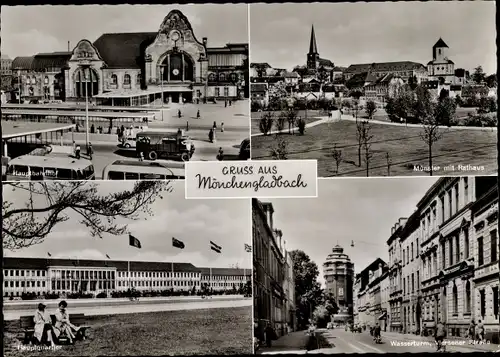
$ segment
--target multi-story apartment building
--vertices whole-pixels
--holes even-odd
[[[432,332],[437,321],[445,322],[450,336],[466,336],[467,327],[474,318],[473,308],[474,275],[473,246],[478,243],[471,240],[471,208],[474,201],[492,188],[497,182],[496,177],[446,177],[438,180],[427,192],[417,205],[420,214],[422,289],[422,306],[423,326],[426,332]]]
[[[474,243],[471,254],[474,258],[474,265],[473,290],[466,291],[471,297],[471,308],[476,324],[480,319],[485,328],[485,339],[493,343],[500,343],[499,336],[500,332],[499,309],[499,248],[498,225],[498,188],[493,186],[490,190],[477,199],[471,207],[472,222],[471,227]]]
[[[390,295],[390,277],[389,266],[387,266],[386,270],[383,274],[380,280],[381,307],[382,314],[379,318],[380,325],[383,331],[387,331],[388,325],[389,323],[388,314],[390,310],[390,301],[389,303]]]
[[[238,288],[250,279],[251,269],[199,268],[189,263],[175,263],[107,260],[85,260],[29,258],[11,258],[5,257],[3,261],[4,281],[4,297],[18,297],[25,293],[33,293],[39,296],[49,292],[67,294],[80,292],[98,294],[103,292],[124,291],[133,288],[139,291],[159,291],[166,290],[185,291],[198,290],[205,286],[215,291],[230,290],[234,287]]]
[[[356,276],[356,280],[359,280],[358,307],[358,319],[360,324],[364,325],[373,326],[380,321],[378,319],[385,319],[385,312],[382,308],[381,280],[385,279],[385,275],[389,269],[386,263],[382,259],[378,258]]]
[[[400,233],[400,239],[402,251],[402,270],[403,284],[402,315],[403,333],[420,333],[420,309],[419,305],[420,279],[420,261],[419,257],[420,219],[419,212],[415,211],[408,219],[405,223]]]
[[[359,322],[359,311],[358,311],[360,303],[359,298],[358,296],[360,292],[361,280],[361,279],[359,275],[360,274],[356,275],[355,280],[353,286],[353,318],[354,324],[358,324]]]
[[[403,254],[400,235],[407,220],[407,218],[400,218],[391,229],[391,235],[387,242],[389,249],[389,303],[388,324],[391,332],[403,332],[402,308],[403,292],[402,259]]]
[[[286,327],[286,317],[284,313],[284,302],[286,298],[283,288],[284,275],[284,258],[281,243],[282,233],[273,227],[273,218],[274,210],[271,203],[262,202],[256,199],[252,199],[252,218],[253,252],[253,271],[254,277],[253,281],[254,305],[254,320],[258,327],[256,332],[262,341],[265,327],[270,322],[278,336],[283,335]]]

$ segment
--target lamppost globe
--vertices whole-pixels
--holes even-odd
[[[88,97],[88,88],[87,75],[87,71],[88,69],[90,73],[90,64],[85,62],[80,62],[79,65],[83,72],[83,76],[85,85],[85,116],[86,138],[86,146],[88,152],[89,142],[89,118]],[[91,73],[88,74],[91,76]]]

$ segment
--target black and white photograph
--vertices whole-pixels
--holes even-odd
[[[2,209],[3,278],[4,356],[10,356],[199,355],[239,355],[252,353],[252,256],[250,216],[250,200],[244,199],[195,201],[184,199],[184,181],[128,181],[107,181],[4,182]]]
[[[257,354],[294,353],[402,353],[442,351],[464,353],[496,351],[500,348],[499,299],[498,178],[493,176],[451,176],[445,177],[346,179],[319,180],[318,198],[253,199],[252,206],[254,289],[254,340]]]
[[[251,50],[250,70],[251,90],[251,132],[252,160],[318,159],[318,177],[349,176],[396,176],[489,175],[497,172],[497,73],[495,3],[487,1],[461,2],[378,2],[293,4],[250,4],[250,28]]]
[[[2,6],[2,81],[2,167],[10,180],[42,177],[65,180],[70,179],[183,179],[185,161],[247,160],[250,155],[249,132],[249,81],[248,4],[204,4],[198,5],[122,5]]]

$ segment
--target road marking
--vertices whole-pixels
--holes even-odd
[[[360,341],[358,341],[359,343],[369,349],[371,349],[379,353],[386,353],[386,352],[379,349],[373,346],[368,345]]]

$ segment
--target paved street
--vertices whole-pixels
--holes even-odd
[[[270,348],[265,346],[260,347],[257,351],[257,354],[278,354],[285,353],[302,354],[306,353],[306,347],[309,337],[305,331],[297,331],[283,336],[276,340],[272,341],[272,345]]]
[[[386,332],[382,332],[382,344],[375,344],[372,337],[367,330],[361,333],[354,333],[340,329],[327,330],[321,329],[317,332],[321,332],[332,347],[307,352],[309,353],[410,353],[433,352],[437,349],[432,338],[412,335],[408,335]],[[469,341],[461,340],[449,340],[447,350],[451,352],[467,353],[493,351],[499,350],[500,346],[494,345],[485,345],[477,346],[469,344]]]
[[[199,299],[187,301],[178,301],[172,302],[159,300],[155,303],[140,301],[130,301],[126,304],[118,304],[114,306],[104,306],[100,305],[88,306],[76,304],[72,304],[72,301],[69,301],[70,309],[71,313],[83,313],[89,316],[116,314],[143,313],[150,312],[189,310],[215,308],[228,308],[252,306],[252,298],[243,298],[239,297],[231,299]],[[34,301],[32,308],[28,309],[24,308],[14,310],[4,311],[4,320],[6,321],[19,319],[20,316],[32,315],[35,310],[36,301]]]

